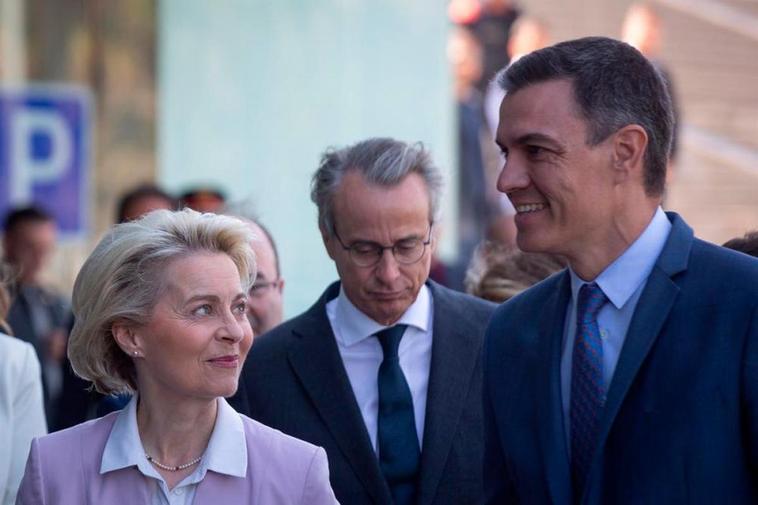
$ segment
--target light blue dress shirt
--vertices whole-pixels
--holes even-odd
[[[375,334],[386,327],[373,320],[359,310],[340,288],[339,296],[327,303],[326,310],[346,372],[374,449],[377,450],[378,385],[378,371],[383,358],[383,350]],[[423,440],[426,402],[431,361],[432,341],[433,299],[427,286],[423,285],[414,301],[396,323],[408,325],[399,345],[398,351],[400,364],[412,395],[415,422],[420,448]]]
[[[571,279],[571,298],[566,312],[561,363],[561,379],[562,403],[565,433],[570,448],[570,418],[569,414],[571,386],[572,354],[576,331],[577,310],[576,302],[581,285],[592,282],[597,283],[609,300],[600,311],[597,318],[601,336],[603,351],[603,381],[605,392],[609,389],[634,311],[649,276],[665,244],[671,228],[671,224],[660,206],[645,230],[629,248],[613,262],[593,281],[583,281],[569,268]]]
[[[138,429],[136,415],[138,397],[135,395],[126,407],[119,413],[105,446],[100,469],[101,474],[128,467],[135,466],[150,484],[152,490],[151,505],[192,505],[198,485],[209,471],[237,477],[245,477],[247,472],[247,447],[242,419],[238,413],[222,398],[217,398],[218,405],[216,421],[206,450],[195,471],[184,479],[171,490],[156,469],[146,458]]]

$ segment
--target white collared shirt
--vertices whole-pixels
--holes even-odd
[[[237,477],[245,477],[247,470],[247,448],[243,423],[238,413],[222,398],[217,398],[218,405],[216,421],[207,448],[195,471],[184,479],[171,490],[158,472],[146,458],[138,429],[136,416],[137,404],[136,394],[124,409],[119,413],[105,446],[100,469],[101,474],[135,465],[144,478],[151,491],[151,505],[192,505],[198,485],[209,471]]]
[[[341,288],[338,296],[327,303],[326,310],[349,381],[359,407],[373,447],[377,451],[378,371],[383,358],[383,350],[375,334],[386,327],[370,318],[353,305]],[[396,323],[408,325],[400,342],[398,351],[400,364],[409,386],[413,401],[416,430],[421,448],[423,439],[426,402],[431,361],[433,309],[433,300],[427,286],[423,284],[416,299]]]
[[[643,232],[620,257],[613,262],[594,280],[609,300],[601,309],[597,318],[603,350],[603,379],[604,391],[608,391],[635,309],[650,274],[665,245],[671,228],[671,224],[662,209],[658,207],[651,221]],[[577,276],[570,268],[572,296],[567,309],[561,365],[562,404],[564,417],[564,426],[570,448],[570,421],[569,417],[573,344],[575,339],[577,314],[576,300],[581,286],[588,283]]]

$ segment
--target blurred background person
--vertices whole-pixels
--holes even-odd
[[[755,231],[747,232],[744,236],[731,239],[723,244],[724,247],[738,251],[758,258],[758,230]]]
[[[123,194],[119,199],[117,206],[117,211],[116,222],[120,223],[137,219],[142,216],[153,210],[161,209],[174,210],[177,208],[177,200],[155,184],[142,184]]]
[[[482,103],[482,95],[476,86],[482,74],[482,49],[480,43],[470,30],[460,26],[453,29],[448,45],[448,57],[453,70],[458,129],[458,263],[448,271],[447,280],[448,286],[462,291],[464,273],[476,247],[483,240],[490,217],[493,200],[497,197],[493,185],[487,185],[483,155],[483,141],[492,137],[484,130]]]
[[[521,14],[513,25],[507,47],[507,52],[509,56],[509,64],[531,52],[549,45],[551,38],[547,24],[536,16]],[[489,81],[485,94],[484,102],[485,116],[490,134],[494,140],[499,118],[499,110],[504,94],[494,78]]]
[[[482,71],[475,83],[480,92],[484,92],[489,82],[500,69],[509,63],[510,59],[507,48],[511,33],[513,23],[518,19],[520,12],[515,2],[511,0],[452,0],[448,5],[448,14],[451,21],[458,25],[467,27],[472,31],[482,47]]]
[[[247,221],[255,235],[251,245],[255,254],[257,269],[256,277],[249,291],[248,304],[248,317],[255,336],[261,335],[283,322],[283,293],[285,282],[281,275],[278,251],[272,236],[268,229],[258,220]]]
[[[47,267],[57,242],[57,227],[52,217],[40,207],[30,206],[12,210],[5,216],[3,243],[4,258],[14,271],[13,282],[9,285],[11,305],[6,319],[15,337],[33,344],[42,368],[43,389],[45,396],[45,409],[49,425],[55,417],[58,399],[62,390],[63,374],[63,363],[70,320],[70,312],[65,298],[43,283],[42,272]]]
[[[496,303],[504,302],[556,272],[565,268],[566,262],[558,256],[542,253],[529,253],[513,248],[506,248],[497,244],[491,244],[476,255],[467,273],[465,283],[467,293]]]
[[[30,344],[9,336],[11,330],[5,319],[11,301],[3,283],[10,274],[6,266],[0,263],[0,499],[0,505],[12,505],[15,501],[16,495],[32,439],[45,434],[47,430],[43,402],[43,394],[40,365],[33,348]]]
[[[252,331],[246,316],[247,288],[255,270],[250,231],[242,221],[226,216],[207,216],[188,209],[180,212],[156,211],[139,220],[117,225],[102,239],[83,266],[74,285],[73,305],[76,318],[68,353],[75,371],[102,393],[126,392],[135,394],[126,409],[99,419],[34,440],[19,494],[20,503],[74,504],[86,503],[246,503],[256,500],[268,504],[336,504],[328,479],[328,467],[324,450],[282,434],[235,412],[223,398],[236,392],[239,372],[252,342]]]
[[[218,188],[206,186],[199,186],[187,190],[182,193],[179,198],[179,208],[187,207],[200,212],[209,212],[218,213],[222,211],[226,203],[226,195]]]
[[[283,296],[285,281],[281,273],[279,254],[277,246],[270,231],[253,212],[250,207],[250,202],[238,202],[229,205],[224,209],[224,213],[242,220],[247,223],[253,234],[251,246],[255,255],[257,270],[255,279],[248,292],[248,317],[255,337],[261,335],[283,322]]]
[[[667,182],[670,182],[673,175],[672,166],[676,161],[679,149],[679,135],[681,124],[681,112],[671,71],[661,58],[661,44],[663,33],[662,22],[654,7],[648,2],[635,2],[630,5],[626,11],[621,30],[621,40],[638,49],[661,72],[668,87],[674,109],[674,129],[670,154],[670,160],[667,175]]]

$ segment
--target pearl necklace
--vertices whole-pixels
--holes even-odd
[[[181,465],[173,466],[166,465],[158,461],[151,456],[145,452],[145,456],[149,462],[162,469],[169,471],[176,471],[183,470],[192,466],[200,462],[202,458],[202,455],[191,461]]]

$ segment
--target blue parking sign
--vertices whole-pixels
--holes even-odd
[[[4,216],[10,208],[33,204],[40,206],[54,216],[62,235],[76,235],[83,233],[87,229],[88,192],[91,134],[90,118],[91,96],[85,88],[63,85],[49,85],[12,88],[0,88],[0,216]]]

